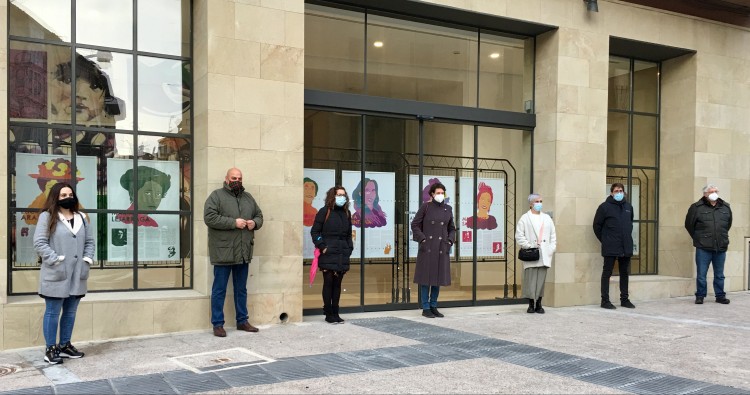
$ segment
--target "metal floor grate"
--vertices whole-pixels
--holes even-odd
[[[710,386],[688,393],[691,395],[749,395],[750,391],[727,386],[717,385],[708,385]]]
[[[175,390],[166,382],[161,374],[150,374],[146,375],[116,378],[111,379],[111,382],[116,392],[123,394],[176,394]]]
[[[444,359],[431,354],[425,353],[410,347],[393,347],[389,348],[378,349],[383,355],[401,362],[409,366],[419,366],[444,362]]]
[[[286,359],[263,365],[261,367],[280,381],[286,381],[299,380],[322,377],[324,373],[299,360],[293,358],[291,359]]]
[[[166,372],[163,375],[167,382],[169,383],[181,393],[192,393],[214,391],[227,389],[232,387],[214,373],[197,374],[191,371],[183,370],[178,371]]]
[[[466,352],[471,353],[475,351],[486,350],[495,348],[504,347],[516,344],[508,341],[498,339],[490,338],[482,338],[484,339],[470,340],[452,344],[448,346],[455,349]]]
[[[686,394],[707,387],[707,383],[685,378],[673,376],[666,376],[655,379],[644,381],[622,387],[621,389],[638,394]]]
[[[540,370],[550,373],[568,377],[576,378],[585,375],[614,369],[620,367],[620,365],[588,358],[581,359],[560,364],[541,367]]]
[[[594,373],[578,377],[579,380],[585,381],[594,384],[615,388],[648,380],[652,380],[666,375],[663,374],[625,366],[622,366],[617,368],[601,372]]]
[[[444,362],[471,359],[477,358],[477,357],[468,353],[441,345],[427,344],[411,345],[409,347],[421,352],[433,355],[444,360]]]
[[[548,350],[546,350],[541,348],[519,344],[513,344],[508,346],[474,351],[470,352],[471,354],[483,357],[505,360],[515,357],[542,353]]]
[[[103,379],[93,381],[63,384],[56,386],[55,391],[57,395],[66,394],[76,395],[79,394],[89,394],[93,395],[106,394],[116,394],[109,380]]]
[[[248,366],[214,373],[222,380],[232,387],[241,387],[257,385],[270,384],[280,382],[277,378],[273,376],[258,365]]]
[[[530,368],[539,369],[543,367],[572,362],[581,359],[573,355],[554,351],[547,351],[528,355],[520,355],[505,359],[506,362]]]
[[[322,354],[320,355],[313,355],[301,357],[297,357],[297,360],[304,362],[321,372],[327,376],[355,373],[368,370],[359,365],[336,354]]]
[[[380,354],[372,350],[365,350],[361,351],[351,352],[339,354],[346,359],[354,362],[366,369],[370,371],[396,369],[409,366],[404,363]]]

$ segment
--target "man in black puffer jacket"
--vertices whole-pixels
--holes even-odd
[[[629,299],[628,288],[631,258],[633,254],[633,242],[632,235],[634,214],[632,205],[625,200],[623,183],[613,183],[610,189],[612,193],[597,209],[593,223],[593,229],[596,236],[601,243],[601,253],[604,258],[601,280],[601,308],[616,309],[609,299],[609,282],[613,271],[615,259],[619,262],[620,286],[620,294],[621,306],[629,308],[636,308]]]
[[[717,303],[729,304],[730,300],[726,298],[726,294],[724,290],[724,266],[729,240],[728,234],[732,224],[732,214],[729,204],[719,197],[717,187],[713,185],[707,185],[703,190],[703,197],[695,203],[691,205],[686,216],[685,227],[693,240],[693,244],[696,249],[695,258],[697,270],[696,283],[695,304],[702,304],[707,292],[707,286],[706,277],[709,265],[713,263],[714,277],[713,286]]]

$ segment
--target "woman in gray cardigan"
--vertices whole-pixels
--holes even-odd
[[[70,184],[59,183],[52,186],[38,221],[34,236],[34,248],[41,258],[39,289],[38,294],[45,299],[46,307],[43,319],[43,331],[46,343],[45,361],[52,365],[62,363],[62,358],[81,358],[85,354],[80,352],[70,343],[78,304],[87,291],[87,282],[95,248],[92,229],[85,217],[80,211],[80,204]],[[57,342],[58,325],[60,329],[60,343]]]

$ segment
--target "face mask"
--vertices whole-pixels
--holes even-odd
[[[624,193],[622,192],[618,192],[613,195],[614,199],[619,202],[623,200],[624,198]]]
[[[543,205],[542,203],[534,203],[533,206],[534,211],[541,212]]]
[[[346,196],[336,196],[335,199],[335,203],[337,206],[342,207],[346,204],[347,200]]]
[[[444,194],[435,194],[433,197],[433,201],[434,199],[437,203],[441,203],[443,202],[445,197]]]
[[[76,207],[77,203],[78,203],[76,198],[74,197],[69,197],[58,201],[58,205],[66,209],[72,209]]]
[[[712,201],[717,201],[719,199],[719,195],[715,192],[709,194],[708,199]]]
[[[238,193],[244,191],[244,189],[241,181],[231,181],[226,185],[233,191],[231,192]]]

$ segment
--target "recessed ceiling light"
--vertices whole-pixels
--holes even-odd
[[[494,52],[496,53],[492,53],[488,56],[493,59],[498,59],[500,57],[500,53]]]
[[[384,45],[382,41],[376,41],[373,43],[374,47],[380,48]]]

